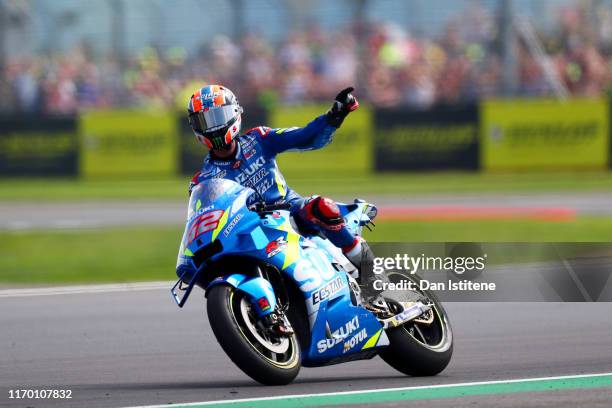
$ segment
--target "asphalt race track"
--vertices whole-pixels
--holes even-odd
[[[0,406],[40,407],[55,406],[108,407],[191,402],[385,388],[612,372],[612,323],[610,303],[450,303],[447,307],[455,333],[455,352],[451,365],[440,375],[433,378],[414,378],[402,376],[379,359],[313,369],[303,369],[294,383],[284,387],[263,387],[252,381],[231,363],[216,342],[205,317],[202,291],[196,292],[183,311],[176,307],[166,289],[157,289],[158,284],[148,288],[109,292],[35,295],[38,293],[0,292]],[[541,407],[579,406],[612,407],[612,388],[547,391],[389,403],[385,406],[465,407],[469,406],[504,407],[526,406]],[[49,388],[73,390],[73,400],[10,400],[7,393],[10,388],[44,389]]]

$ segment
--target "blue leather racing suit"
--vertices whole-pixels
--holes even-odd
[[[237,150],[234,157],[226,160],[215,158],[209,154],[205,157],[203,168],[193,177],[190,189],[206,180],[214,178],[223,178],[232,180],[258,191],[267,203],[288,202],[295,205],[302,199],[299,195],[289,188],[276,162],[276,155],[285,151],[303,151],[319,149],[330,143],[336,128],[327,124],[326,118],[323,114],[304,127],[282,128],[273,129],[265,127],[258,127],[251,129],[237,139]]]

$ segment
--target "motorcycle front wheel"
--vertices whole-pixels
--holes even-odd
[[[246,374],[259,383],[266,385],[284,385],[292,382],[299,372],[301,364],[301,354],[297,338],[295,334],[289,337],[283,337],[272,335],[261,328],[257,323],[257,317],[248,295],[228,285],[216,285],[211,288],[207,295],[207,312],[211,327],[219,344],[234,363]]]

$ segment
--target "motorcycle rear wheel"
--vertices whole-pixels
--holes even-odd
[[[432,303],[433,322],[427,324],[411,321],[399,327],[386,330],[391,344],[380,353],[381,358],[391,366],[402,373],[413,376],[435,376],[445,369],[451,359],[453,351],[453,338],[452,329],[445,310],[435,295],[429,291],[418,291],[418,294]],[[414,276],[395,273],[396,276],[389,276],[390,280],[405,279],[416,281]]]
[[[266,385],[286,385],[293,381],[299,372],[301,364],[301,354],[297,338],[295,334],[289,337],[275,338],[264,332],[257,326],[255,313],[246,294],[228,285],[216,285],[211,288],[207,295],[207,312],[211,327],[219,344],[234,363],[246,374],[259,383]]]

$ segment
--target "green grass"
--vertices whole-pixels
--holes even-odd
[[[175,259],[181,233],[180,228],[158,227],[118,228],[96,230],[84,230],[29,232],[0,232],[0,284],[50,284],[116,282],[127,282],[151,280],[174,280]],[[538,242],[561,242],[565,241],[612,242],[612,218],[583,217],[575,221],[559,223],[528,221],[430,222],[395,223],[379,222],[375,231],[366,235],[370,241],[405,242],[483,241]]]
[[[112,228],[114,229],[25,232],[0,232],[0,282],[15,284],[111,282],[127,282],[153,280],[170,280],[174,278],[174,269],[178,247],[182,231],[178,228]]]
[[[374,174],[355,177],[330,175],[324,178],[290,175],[286,175],[289,185],[304,196],[316,193],[334,197],[342,195],[357,196],[365,194],[396,195],[452,193],[526,191],[567,191],[612,190],[612,172],[548,173],[509,173],[501,174],[446,172],[438,173],[402,173]],[[92,180],[66,179],[0,179],[0,201],[15,200],[69,200],[92,199],[158,199],[185,200],[189,177],[172,178],[153,180],[120,179]]]

